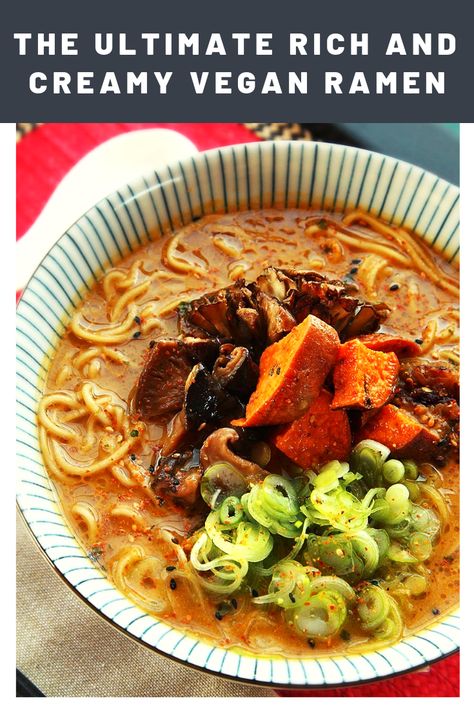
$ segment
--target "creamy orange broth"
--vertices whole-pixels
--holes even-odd
[[[158,270],[159,274],[139,303],[158,301],[161,307],[192,298],[226,285],[240,276],[252,281],[266,266],[314,269],[330,278],[349,279],[359,285],[362,299],[384,301],[392,310],[383,327],[414,339],[425,339],[428,322],[434,319],[438,324],[438,333],[448,326],[457,327],[457,303],[455,297],[435,284],[424,274],[388,259],[372,285],[367,285],[363,267],[372,252],[340,242],[324,229],[317,234],[304,231],[308,224],[318,224],[321,215],[315,212],[293,209],[284,211],[270,210],[221,215],[202,224],[199,220],[183,230],[173,252],[184,271],[189,264],[199,272],[179,273],[169,255],[170,239],[159,238],[128,256],[118,266],[126,271],[136,261],[142,261],[139,279]],[[74,532],[85,548],[113,581],[113,565],[121,551],[128,546],[139,546],[146,557],[165,556],[168,567],[178,564],[177,549],[190,524],[181,509],[171,504],[160,507],[137,486],[127,488],[106,470],[84,479],[55,480],[62,508]],[[169,587],[174,572],[164,572],[156,580],[152,564],[148,576],[142,568],[137,578],[130,575],[130,590],[161,599],[164,606],[157,616],[188,632],[210,639],[221,645],[264,654],[319,655],[346,647],[356,651],[358,642],[364,640],[354,623],[345,624],[351,633],[351,640],[318,641],[314,649],[284,622],[281,609],[256,609],[247,593],[236,593],[237,610],[218,621],[215,616],[218,601],[204,593],[197,600],[195,589],[184,578],[176,577],[176,589]],[[448,501],[450,520],[426,566],[429,570],[431,582],[425,595],[401,604],[406,634],[433,621],[434,615],[446,613],[458,603],[459,571],[458,543],[459,497],[458,464],[451,460],[437,473],[429,473]],[[70,365],[76,356],[92,346],[68,332],[62,340],[49,371],[46,392],[74,391],[84,379],[90,379],[128,402],[143,363],[143,357],[153,338],[177,332],[176,312],[172,309],[159,318],[159,326],[143,336],[139,323],[128,342],[109,346],[122,353],[128,364],[101,359],[99,373],[92,378]],[[82,312],[86,320],[106,325],[110,311],[101,280],[85,297]],[[134,450],[138,460],[147,468],[159,444],[162,428],[159,424],[148,424]],[[93,540],[87,533],[87,527],[71,509],[78,501],[90,504],[97,515],[97,532]],[[130,504],[146,521],[143,530],[130,519],[109,514],[117,503]],[[436,341],[424,356],[438,361],[450,356],[453,344]],[[358,233],[370,240],[397,248],[390,240],[358,225]],[[434,254],[435,263],[449,276],[456,278],[456,269]],[[176,541],[163,542],[157,533],[163,526],[171,531]],[[341,215],[324,215],[325,220],[339,222]],[[74,447],[69,447],[68,455],[74,459]],[[143,607],[153,613],[148,604]]]

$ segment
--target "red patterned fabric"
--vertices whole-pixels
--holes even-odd
[[[386,680],[338,689],[314,691],[278,691],[279,695],[286,697],[416,697],[459,697],[459,652],[424,670],[405,674]]]
[[[76,162],[97,145],[106,140],[123,132],[145,128],[164,127],[176,130],[188,137],[201,150],[227,145],[258,140],[253,133],[240,124],[199,124],[195,123],[159,124],[110,123],[106,124],[46,124],[32,131],[19,142],[17,148],[17,239],[31,226],[58,183]],[[281,696],[340,697],[459,697],[459,654],[455,654],[435,664],[427,670],[403,675],[384,681],[339,689],[315,691],[278,691]]]
[[[102,142],[121,133],[139,129],[160,127],[173,129],[183,134],[191,140],[200,151],[216,147],[259,140],[255,134],[240,124],[175,123],[89,123],[82,124],[45,124],[37,128],[22,138],[17,147],[17,239],[26,232],[33,223],[58,183],[79,159]]]

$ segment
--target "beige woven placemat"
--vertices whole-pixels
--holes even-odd
[[[274,696],[274,692],[261,687],[228,681],[205,673],[193,670],[167,659],[129,639],[111,626],[77,597],[58,576],[44,558],[32,539],[21,517],[17,513],[17,666],[46,696],[117,697],[157,697],[236,696],[241,697]]]

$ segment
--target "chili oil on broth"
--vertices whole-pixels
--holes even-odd
[[[231,646],[260,654],[318,655],[343,650],[358,651],[365,638],[349,620],[350,641],[318,642],[315,651],[284,622],[281,609],[257,609],[248,594],[236,595],[238,609],[218,620],[215,615],[218,603],[200,588],[180,544],[195,521],[186,519],[179,507],[169,502],[161,507],[147,485],[146,472],[159,445],[163,426],[137,422],[130,410],[131,394],[152,339],[177,333],[176,305],[243,278],[253,280],[268,266],[318,270],[326,276],[357,283],[362,297],[384,302],[392,309],[383,327],[422,341],[422,356],[440,362],[459,363],[457,270],[411,235],[354,212],[345,217],[295,209],[255,211],[206,217],[167,237],[160,238],[134,252],[106,274],[86,296],[58,348],[50,368],[40,415],[40,439],[46,467],[55,484],[64,514],[84,548],[120,590],[149,613],[191,633],[227,647]],[[448,501],[449,520],[430,560],[425,564],[434,580],[422,599],[399,600],[407,634],[431,622],[435,613],[444,614],[456,605],[458,596],[458,465],[450,460],[440,473],[430,473]]]

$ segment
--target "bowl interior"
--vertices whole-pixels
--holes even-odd
[[[145,242],[209,213],[275,207],[310,207],[337,212],[359,208],[394,223],[414,230],[449,261],[459,260],[459,189],[415,166],[367,151],[329,144],[280,142],[217,149],[177,163],[127,185],[92,208],[63,235],[45,257],[25,289],[17,310],[17,480],[18,504],[31,531],[52,565],[86,602],[123,631],[152,648],[196,667],[237,679],[281,686],[328,686],[377,679],[422,666],[459,649],[459,614],[454,612],[417,633],[382,651],[313,659],[265,658],[219,648],[153,618],[128,600],[110,584],[73,536],[58,505],[54,485],[45,472],[38,444],[36,413],[49,363],[72,314],[87,290],[108,268]]]

